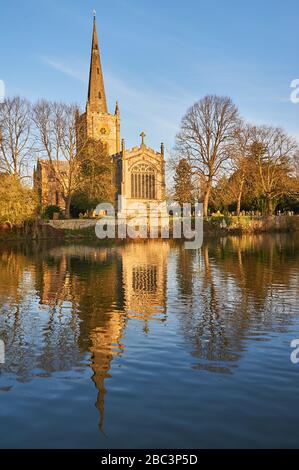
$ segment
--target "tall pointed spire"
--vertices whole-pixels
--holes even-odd
[[[101,64],[99,46],[97,33],[96,28],[96,15],[94,10],[93,14],[94,18],[93,23],[93,27],[92,46],[91,53],[90,72],[89,77],[88,98],[87,105],[90,111],[95,112],[108,113],[107,107],[103,76]]]

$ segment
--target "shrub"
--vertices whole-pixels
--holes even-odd
[[[16,177],[8,175],[0,175],[0,223],[3,224],[7,223],[12,226],[19,226],[23,225],[25,221],[32,219],[36,215],[37,203],[36,193],[31,189],[23,185]]]
[[[88,194],[82,191],[78,191],[72,196],[71,205],[71,215],[76,218],[79,217],[80,213],[84,214],[84,213],[88,212],[93,209],[97,206],[97,202],[91,199],[88,195]]]
[[[60,207],[56,205],[50,205],[46,206],[43,212],[43,216],[45,219],[49,219],[52,220],[55,213],[60,213],[58,214],[62,215],[62,212]]]

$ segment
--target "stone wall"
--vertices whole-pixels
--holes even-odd
[[[49,221],[47,225],[48,225],[56,229],[65,230],[77,230],[95,226],[97,221],[98,220],[92,219],[70,219],[66,220],[53,220]]]
[[[205,220],[204,231],[208,232],[221,230],[223,234],[232,232],[251,233],[274,232],[290,232],[299,231],[299,216],[276,216],[266,217],[268,216],[254,217],[241,216],[239,217],[218,217],[214,219],[211,217]],[[51,220],[46,224],[58,230],[78,230],[93,227],[97,224],[97,219],[71,219],[69,220]]]

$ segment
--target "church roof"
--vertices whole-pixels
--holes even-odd
[[[42,160],[38,159],[38,165],[39,165],[44,168],[45,173],[49,176],[56,170],[61,172],[65,171],[64,172],[68,173],[69,169],[69,162],[67,161],[60,160],[56,161]]]

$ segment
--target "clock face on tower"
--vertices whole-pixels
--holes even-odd
[[[101,125],[100,130],[100,134],[103,136],[107,136],[109,133],[109,128],[104,125]]]

